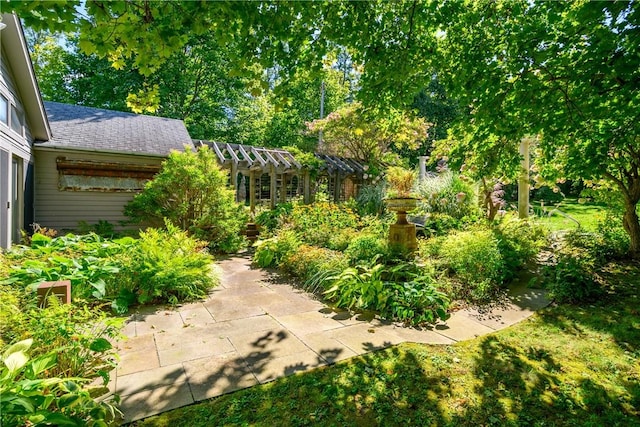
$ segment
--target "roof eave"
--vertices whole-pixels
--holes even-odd
[[[7,26],[0,32],[0,40],[14,75],[23,77],[16,79],[15,83],[21,99],[30,128],[31,133],[36,140],[47,141],[51,139],[51,130],[44,107],[22,27],[18,15],[5,13],[2,17],[2,22]]]

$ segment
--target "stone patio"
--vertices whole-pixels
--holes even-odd
[[[528,317],[536,310],[549,304],[543,291],[523,288],[511,291],[508,302],[487,312],[470,309],[457,311],[445,322],[424,330],[406,328],[365,315],[352,316],[347,312],[330,308],[310,295],[278,280],[277,276],[264,270],[251,268],[250,255],[246,254],[220,261],[222,284],[212,292],[207,300],[173,309],[145,308],[130,317],[124,331],[128,339],[118,344],[121,361],[109,387],[120,395],[124,421],[129,422],[237,390],[404,342],[447,344],[476,337],[504,328]]]

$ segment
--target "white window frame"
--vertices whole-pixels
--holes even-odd
[[[22,137],[26,136],[25,135],[24,112],[15,104],[10,104],[10,121],[9,119],[10,128],[16,133]],[[15,118],[17,118],[19,123],[19,129],[16,129],[14,122],[14,112],[15,114]]]
[[[9,126],[9,115],[10,117],[9,108],[10,104],[9,100],[4,94],[0,93],[0,100],[4,101],[5,106],[4,110],[4,119],[6,120],[0,120],[0,123],[5,124],[3,125]],[[0,109],[2,104],[0,101]]]

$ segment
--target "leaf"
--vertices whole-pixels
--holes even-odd
[[[78,43],[78,45],[83,52],[87,55],[91,55],[96,52],[96,47],[94,43],[86,39],[80,39]]]
[[[57,356],[55,353],[51,353],[39,357],[33,360],[28,368],[30,372],[29,376],[33,379],[39,374],[52,367],[56,364]]]
[[[25,339],[27,340],[20,341],[8,347],[5,351],[2,358],[5,359],[11,354],[15,352],[23,352],[27,351],[31,347],[33,343],[33,339]]]
[[[106,291],[106,282],[102,279],[100,278],[90,283],[90,284],[95,290],[92,294],[95,298],[100,299],[104,298]]]
[[[43,235],[38,233],[36,233],[32,236],[31,241],[31,247],[33,248],[37,248],[43,246],[47,246],[51,243],[52,239],[52,238]]]
[[[82,397],[77,394],[69,393],[62,396],[58,399],[58,405],[57,405],[59,409],[70,407],[77,403],[81,398]]]
[[[8,357],[4,359],[4,363],[7,368],[12,376],[19,371],[25,366],[29,359],[27,355],[22,351],[11,353]]]
[[[98,352],[104,352],[113,348],[112,344],[107,340],[104,338],[97,338],[91,343],[89,348],[93,351]]]
[[[14,394],[10,395],[3,392],[2,401],[3,405],[9,403],[10,403],[16,406],[19,406],[25,409],[25,412],[31,413],[35,410],[35,406],[33,402],[27,397],[23,396],[18,396]]]
[[[72,418],[62,414],[58,412],[47,412],[46,417],[46,421],[47,425],[68,426],[77,426],[82,425],[77,422]]]

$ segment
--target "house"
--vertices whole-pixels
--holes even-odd
[[[158,172],[161,163],[172,150],[184,151],[185,147],[194,148],[193,143],[183,122],[179,120],[135,114],[53,102],[44,102],[52,136],[48,141],[36,140],[33,146],[35,161],[35,220],[41,226],[62,230],[77,230],[79,221],[95,224],[102,220],[117,225],[125,219],[123,208],[154,174]]]
[[[162,160],[173,150],[183,150],[194,145],[182,121],[51,102],[42,101],[19,18],[12,14],[2,14],[0,38],[0,248],[7,248],[20,241],[20,231],[34,223],[59,230],[76,229],[80,220],[92,224],[104,219],[116,225],[124,219],[123,207],[159,169]]]
[[[0,28],[0,247],[6,248],[20,240],[20,230],[34,221],[33,196],[34,160],[32,147],[35,140],[47,141],[51,138],[51,133],[29,55],[21,25],[17,17],[11,14],[3,14]]]

